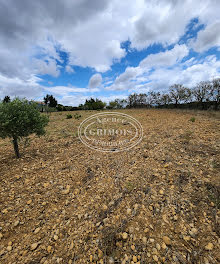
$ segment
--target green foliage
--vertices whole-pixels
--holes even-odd
[[[66,117],[66,119],[71,119],[72,117],[72,115],[71,114],[67,114]]]
[[[110,101],[108,106],[105,108],[110,109],[120,109],[125,108],[126,104],[127,106],[127,101],[125,99],[119,100],[121,99],[115,99],[114,101]]]
[[[63,105],[59,104],[56,106],[57,111],[64,111],[64,107],[65,108]]]
[[[195,117],[191,117],[189,121],[194,122],[195,122],[196,118],[195,120]]]
[[[72,111],[72,106],[64,106],[66,112],[67,111]]]
[[[80,116],[77,112],[74,116],[74,118],[78,120],[79,119],[81,118],[81,114]]]
[[[75,111],[81,109],[79,107],[67,106],[61,105],[63,104],[58,104],[56,107],[57,111]]]
[[[94,99],[92,98],[88,100],[86,100],[86,101],[84,105],[83,104],[83,109],[86,110],[99,110],[104,109],[104,108],[106,105],[107,104],[98,99]]]
[[[0,104],[0,137],[4,138],[8,137],[12,138],[15,137],[17,138],[26,137],[33,133],[39,135],[43,135],[45,132],[44,128],[48,122],[48,118],[40,113],[34,103],[30,104],[27,100],[21,100],[17,98],[11,102],[6,104]]]
[[[50,113],[55,112],[57,112],[57,108],[53,107],[50,107],[46,106],[45,108],[46,112]]]
[[[127,182],[126,184],[126,188],[130,194],[131,191],[132,192],[135,188],[135,184],[132,182]]]
[[[110,101],[108,106],[106,107],[109,109],[116,109],[117,107],[117,102],[115,101]]]
[[[220,169],[220,162],[216,161],[217,160],[212,160],[211,164],[212,166],[212,168],[216,169]]]
[[[17,98],[12,101],[8,103],[0,103],[0,138],[4,138],[8,137],[13,139],[14,147],[17,152],[16,154],[19,158],[19,155],[17,141],[24,137],[28,137],[29,135],[34,133],[39,136],[45,134],[45,127],[48,123],[48,117],[42,115],[37,108],[37,105],[33,103],[30,103],[26,100],[21,100]]]

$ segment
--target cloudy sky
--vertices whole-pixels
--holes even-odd
[[[214,0],[57,0],[0,0],[0,99],[6,95],[23,97],[40,101],[46,93],[53,94],[63,105],[77,105],[84,102],[85,98],[96,97],[107,102],[116,98],[124,98],[129,94],[135,92],[148,92],[149,90],[164,91],[171,85],[175,83],[180,83],[190,87],[203,80],[208,80],[219,76],[220,68],[220,0]]]

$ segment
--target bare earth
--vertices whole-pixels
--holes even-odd
[[[80,142],[77,136],[77,127],[83,119],[97,111],[81,112],[81,120],[66,119],[66,112],[51,114],[46,136],[40,138],[33,136],[29,142],[21,141],[22,158],[18,160],[14,157],[13,149],[9,140],[0,140],[0,264],[21,263],[21,264],[56,263],[70,264],[75,263],[199,263],[203,264],[220,263],[220,121],[215,114],[160,110],[122,110],[121,112],[131,115],[141,122],[144,129],[144,137],[141,143],[127,152],[117,153],[104,153],[91,150]],[[188,121],[194,115],[195,122]]]

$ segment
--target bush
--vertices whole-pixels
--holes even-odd
[[[195,122],[195,117],[191,117],[189,121],[194,122]]]
[[[47,106],[46,105],[45,110],[47,113],[57,112],[58,111],[57,108],[53,107],[49,107]]]
[[[17,98],[12,101],[7,103],[0,103],[0,137],[3,138],[8,138],[6,137],[12,138],[15,153],[17,158],[21,157],[20,156],[18,144],[18,141],[24,137],[28,137],[29,135],[34,133],[39,136],[45,134],[45,127],[48,123],[49,120],[47,116],[41,114],[37,108],[37,105],[33,103],[30,103],[26,100],[21,100]]]
[[[84,110],[91,110],[104,109],[104,108],[106,105],[107,104],[98,99],[94,99],[92,98],[88,100],[87,99],[84,105],[82,107]],[[81,106],[80,104],[79,108],[81,108]]]
[[[78,120],[79,119],[81,118],[81,114],[80,116],[77,112],[74,116],[74,118]]]
[[[66,119],[71,119],[72,117],[72,115],[71,114],[67,114],[66,117]]]

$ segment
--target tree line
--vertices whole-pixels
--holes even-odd
[[[131,94],[125,99],[116,99],[111,101],[107,104],[98,99],[94,99],[86,100],[84,104],[79,105],[79,107],[73,110],[89,110],[112,109],[135,108],[186,108],[206,110],[208,109],[219,110],[220,108],[220,77],[211,81],[201,81],[194,87],[190,89],[181,84],[175,84],[169,87],[168,91],[164,92],[160,92],[150,91],[147,93],[141,93],[139,94],[135,93]]]
[[[126,100],[121,100],[117,99],[114,101],[109,103],[109,108],[112,109],[124,108],[124,106],[127,108],[149,108],[153,107],[162,108],[195,108],[204,110],[207,109],[219,110],[220,106],[220,78],[212,81],[203,81],[199,83],[194,87],[190,89],[186,87],[181,84],[175,84],[169,87],[169,90],[166,92],[160,92],[150,91],[147,93],[142,93],[138,94],[136,93],[129,95]]]
[[[81,104],[77,107],[69,106],[65,106],[61,104],[58,104],[58,102],[53,95],[46,95],[43,100],[43,104],[39,105],[39,109],[43,112],[60,111],[90,110],[114,109],[131,108],[186,108],[206,110],[208,109],[219,110],[220,106],[220,77],[211,81],[203,81],[199,83],[194,87],[190,89],[186,87],[181,84],[175,84],[169,87],[169,90],[165,92],[160,92],[150,91],[147,93],[141,93],[139,94],[135,93],[131,94],[125,99],[116,99],[108,103],[108,104],[99,99],[90,98],[86,100],[84,104]],[[10,97],[6,95],[2,102],[10,102]]]

